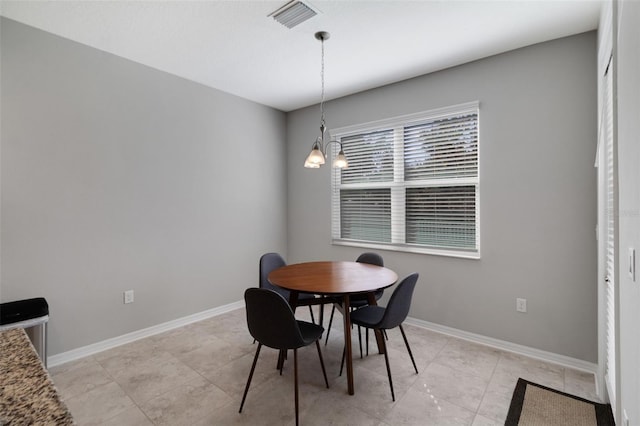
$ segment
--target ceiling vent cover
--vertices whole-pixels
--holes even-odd
[[[293,0],[283,6],[268,16],[273,18],[278,22],[290,29],[318,14],[310,6],[298,0]]]

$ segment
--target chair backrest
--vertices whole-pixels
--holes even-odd
[[[356,262],[370,264],[383,267],[384,263],[382,256],[377,253],[373,252],[363,252],[356,260]],[[357,295],[352,298],[352,301],[367,300],[367,295]],[[375,296],[376,300],[380,299],[383,295],[384,289],[380,289],[375,292]]]
[[[267,278],[270,272],[281,267],[286,266],[286,263],[279,253],[267,253],[261,256],[259,264],[259,287],[275,291],[287,298],[289,293],[285,290],[270,283]]]
[[[293,349],[301,347],[305,344],[298,324],[291,308],[287,301],[278,293],[269,289],[249,288],[244,292],[248,328],[250,333],[257,341],[266,346],[276,349]]]
[[[376,253],[372,252],[364,252],[366,253],[362,253],[357,259],[356,262],[365,263],[380,266],[384,266],[384,262],[382,256]]]
[[[413,292],[419,276],[419,273],[413,273],[402,280],[398,285],[391,296],[385,310],[385,312],[378,326],[381,328],[388,329],[394,328],[403,323],[409,312]]]

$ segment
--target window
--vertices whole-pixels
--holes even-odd
[[[478,103],[474,102],[377,122],[334,130],[333,137],[342,143],[350,165],[345,169],[332,169],[332,239],[335,244],[457,256],[479,258],[479,196]]]

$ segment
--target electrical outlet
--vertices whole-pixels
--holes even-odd
[[[526,313],[527,311],[527,303],[526,299],[522,298],[517,298],[516,301],[516,310],[519,312]]]
[[[128,290],[123,293],[124,297],[124,304],[134,303],[134,290]]]

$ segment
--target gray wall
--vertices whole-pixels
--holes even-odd
[[[614,38],[617,42],[618,85],[617,90],[618,128],[619,204],[619,274],[617,278],[620,294],[620,327],[619,334],[620,356],[620,395],[617,402],[621,413],[623,409],[631,425],[640,425],[640,343],[638,328],[640,321],[640,252],[640,142],[639,138],[640,132],[640,65],[638,53],[640,49],[640,3],[632,1],[618,2],[618,25],[619,35],[614,34]],[[634,248],[636,253],[636,278],[634,283],[628,273],[629,267],[628,248]],[[619,424],[624,424],[624,418],[619,415],[617,419]]]
[[[51,309],[49,354],[52,355],[184,316],[241,300],[244,288],[257,284],[257,256],[266,250],[286,251],[286,214],[285,113],[235,97],[2,18],[1,25],[1,152],[1,301],[43,296],[48,300]],[[135,304],[123,305],[122,291],[135,289]]]
[[[597,308],[596,279],[597,253],[595,230],[597,209],[595,156],[597,107],[596,84],[596,33],[591,32],[517,50],[439,72],[332,101],[326,104],[326,116],[329,129],[387,118],[475,100],[480,101],[481,206],[481,261],[382,251],[386,264],[403,276],[415,271],[421,274],[410,315],[419,319],[592,362],[597,361]],[[303,169],[303,162],[318,132],[319,110],[315,107],[288,113],[287,135],[289,162],[288,196],[289,232],[288,247],[290,261],[321,259],[354,259],[363,249],[330,245],[330,172],[328,167],[317,170]],[[517,313],[514,306],[517,296],[528,299],[528,314]],[[327,74],[340,65],[327,63]]]
[[[302,163],[319,129],[318,106],[286,114],[4,19],[1,24],[1,191],[1,301],[44,296],[51,305],[50,351],[51,355],[242,299],[242,289],[256,283],[255,259],[266,250],[288,253],[290,261],[355,258],[362,249],[330,245],[329,169],[305,170]],[[596,175],[593,166],[596,136],[596,34],[589,33],[522,49],[327,103],[327,125],[334,128],[475,100],[481,102],[481,261],[382,251],[387,264],[403,276],[414,271],[422,273],[411,314],[420,319],[585,360],[596,361]],[[528,298],[528,314],[515,313],[515,297]],[[136,303],[122,305],[122,290],[135,289]]]

